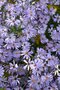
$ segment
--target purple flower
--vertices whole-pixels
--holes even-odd
[[[15,58],[19,58],[20,56],[20,51],[19,50],[15,50],[13,53],[13,57]]]
[[[1,78],[4,74],[4,69],[0,64],[0,76]]]

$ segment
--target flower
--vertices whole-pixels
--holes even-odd
[[[59,10],[60,3],[59,5],[60,0],[0,0],[0,87],[7,90],[60,90],[60,81],[59,83],[60,77],[60,66],[59,68],[60,60],[60,39],[60,8]]]
[[[4,74],[4,69],[0,64],[0,76],[1,78]]]
[[[15,58],[19,58],[20,56],[20,51],[19,50],[15,50],[13,53],[13,57]]]
[[[31,7],[28,7],[28,9],[26,9],[25,13],[27,18],[30,18],[31,20],[34,19],[35,15],[35,6],[32,5]]]
[[[28,72],[31,67],[32,63],[32,62],[29,58],[28,60],[24,60],[25,65],[26,64],[23,68],[28,70]]]
[[[56,75],[60,76],[60,74],[59,71],[60,73],[59,65],[56,65],[55,75]]]

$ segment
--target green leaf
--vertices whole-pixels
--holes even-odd
[[[47,39],[52,40],[51,35],[52,34],[48,32],[48,28],[45,32],[46,38],[49,38]]]
[[[6,90],[4,88],[0,88],[0,90]]]
[[[51,5],[49,4],[47,5],[48,9],[53,8],[56,10],[56,13],[60,14],[60,5]]]
[[[40,34],[36,35],[35,39],[34,37],[36,45],[39,45],[40,43],[40,35],[38,35]]]
[[[40,0],[35,0],[33,1],[38,2]]]
[[[17,28],[15,27],[17,26],[11,26],[10,30],[11,28],[11,32],[15,33]]]
[[[8,77],[7,78],[12,74],[9,74],[9,73],[5,71],[4,73],[4,77]]]
[[[8,3],[15,4],[16,1],[14,0],[8,0]]]
[[[40,47],[45,47],[45,44],[41,43],[40,35],[38,33],[35,38],[34,36],[35,43],[34,41],[34,45],[37,47],[35,48]]]
[[[49,9],[53,7],[53,8],[57,10],[59,7],[59,5],[50,5],[49,3],[47,7],[49,8]]]
[[[17,26],[14,26],[10,27],[10,32],[13,33],[18,36],[22,35],[22,30],[24,29],[20,27],[22,26],[15,27]]]

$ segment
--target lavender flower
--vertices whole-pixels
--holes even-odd
[[[60,90],[60,81],[59,83],[60,77],[60,55],[59,57],[60,53],[60,9],[59,4],[60,6],[60,1],[58,0],[0,0],[0,87],[1,87],[0,89],[13,90]]]
[[[4,74],[4,69],[0,64],[0,76],[1,78]]]

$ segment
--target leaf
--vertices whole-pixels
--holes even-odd
[[[9,74],[9,73],[5,71],[4,73],[4,77],[8,77],[7,78],[12,74]]]
[[[35,40],[36,45],[39,45],[40,43],[40,35],[38,35],[40,34],[36,35]]]
[[[58,14],[60,14],[60,5],[51,5],[49,4],[47,5],[48,9],[53,8],[55,9]]]
[[[33,1],[38,2],[40,0],[35,0]]]
[[[59,5],[52,5],[48,4],[48,7],[49,9],[53,7],[54,9],[58,9],[59,7]]]
[[[50,40],[52,40],[51,35],[52,34],[48,32],[48,28],[45,32],[46,38]]]
[[[11,28],[11,32],[14,32],[14,34],[16,30],[16,26],[11,26],[10,30]]]
[[[4,88],[0,88],[0,90],[6,90]]]
[[[8,3],[15,4],[16,1],[14,0],[8,0]]]
[[[11,28],[10,26],[10,30],[11,34],[12,32],[17,35],[19,36],[22,35],[22,29],[24,29],[20,27],[22,26],[15,27],[17,26],[12,26]]]

